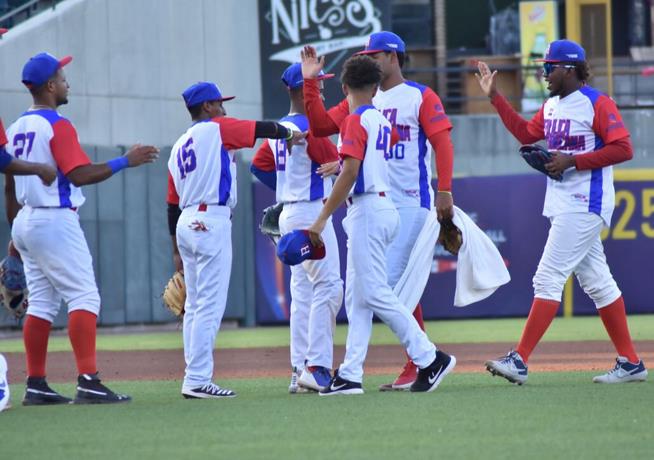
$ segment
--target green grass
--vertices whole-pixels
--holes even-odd
[[[315,395],[286,395],[287,379],[236,380],[221,382],[240,393],[234,400],[213,401],[183,400],[179,394],[180,384],[175,381],[114,383],[113,388],[133,394],[132,404],[112,406],[23,407],[19,405],[21,386],[12,386],[14,407],[0,415],[0,431],[3,435],[2,458],[69,459],[73,458],[114,459],[168,458],[283,459],[305,458],[322,459],[509,458],[651,458],[654,441],[654,387],[652,383],[605,386],[592,384],[590,373],[533,373],[527,386],[518,387],[483,374],[455,374],[447,378],[436,392],[431,394],[379,393],[375,387],[389,378],[377,376],[366,378],[366,395],[326,398]],[[66,394],[72,394],[73,385],[52,385]]]
[[[428,335],[437,343],[513,342],[518,340],[525,321],[525,318],[513,319],[461,320],[427,322]],[[128,334],[103,334],[101,329],[98,338],[98,350],[128,350],[177,349],[182,348],[181,330],[176,332]],[[289,340],[288,327],[260,327],[225,330],[218,333],[217,348],[244,348],[283,346],[288,346]],[[607,340],[607,335],[598,316],[591,317],[557,318],[544,337],[543,341],[570,341]],[[636,315],[630,317],[629,322],[634,340],[654,340],[654,315]],[[397,344],[397,340],[387,326],[379,323],[374,325],[372,344]],[[21,339],[0,339],[0,352],[23,352],[23,344]],[[71,351],[70,344],[66,336],[51,337],[49,344],[49,351]],[[334,339],[337,345],[344,345],[347,331],[346,325],[338,325]]]

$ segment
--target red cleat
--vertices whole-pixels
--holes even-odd
[[[417,373],[418,369],[416,365],[410,359],[405,365],[401,373],[392,384],[385,384],[380,386],[380,391],[404,391],[408,390],[417,378]]]

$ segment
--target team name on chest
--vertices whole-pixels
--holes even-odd
[[[397,118],[398,108],[387,108],[382,111],[383,115],[391,124],[391,126],[395,128],[399,135],[400,141],[411,141],[411,132],[410,125],[404,124],[397,124]]]
[[[548,149],[552,150],[571,151],[586,151],[586,140],[584,135],[571,135],[571,128],[572,120],[560,118],[544,119],[544,129],[545,135],[548,145]]]

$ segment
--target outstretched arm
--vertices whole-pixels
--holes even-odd
[[[316,78],[324,66],[324,56],[318,59],[315,48],[306,45],[301,52],[302,64],[302,70],[304,82],[303,88],[305,112],[309,120],[310,130],[313,135],[317,137],[326,137],[338,133],[340,125],[347,115],[349,115],[349,108],[346,100],[344,100],[336,106],[327,111],[324,105],[318,81]]]
[[[102,182],[124,168],[140,166],[140,165],[154,162],[158,157],[159,149],[153,146],[144,146],[137,144],[130,149],[124,156],[115,158],[106,163],[98,164],[88,164],[79,166],[67,173],[66,176],[76,187]]]
[[[523,144],[530,144],[538,141],[544,138],[542,110],[537,113],[531,121],[527,121],[520,116],[507,101],[506,98],[497,91],[495,78],[498,70],[491,72],[487,64],[482,61],[478,61],[478,67],[479,71],[476,75],[483,93],[490,98],[492,104],[497,111],[505,126],[517,140]]]

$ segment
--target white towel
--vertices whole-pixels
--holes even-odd
[[[456,288],[454,300],[454,306],[462,307],[487,298],[501,286],[510,281],[510,276],[503,259],[497,248],[490,238],[461,210],[455,206],[453,221],[461,231],[463,242],[458,255],[458,261],[456,277]]]

